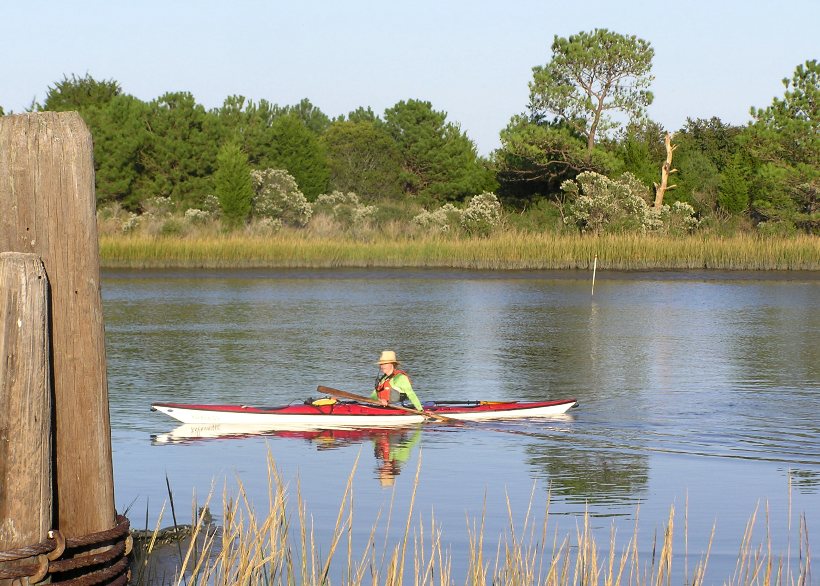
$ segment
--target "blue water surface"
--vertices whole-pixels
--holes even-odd
[[[412,498],[416,521],[437,524],[452,556],[454,576],[463,578],[469,546],[469,527],[484,518],[484,547],[491,560],[505,534],[549,515],[549,531],[574,538],[587,513],[604,552],[615,528],[617,548],[625,547],[637,527],[640,548],[648,562],[674,506],[676,572],[690,571],[708,548],[710,579],[721,582],[731,577],[747,522],[757,510],[756,544],[770,535],[774,548],[797,559],[801,515],[811,530],[820,518],[820,275],[809,273],[599,273],[593,297],[588,274],[554,272],[335,270],[105,272],[103,284],[117,508],[128,509],[133,526],[154,525],[172,487],[177,522],[190,522],[193,500],[200,504],[213,492],[212,511],[219,522],[223,494],[236,494],[238,479],[260,511],[268,506],[268,456],[289,489],[302,495],[320,542],[334,527],[348,479],[353,477],[353,535],[365,545],[375,523],[380,544],[400,540]],[[315,396],[319,384],[362,393],[372,389],[376,358],[383,349],[395,349],[422,400],[578,399],[580,407],[555,419],[478,423],[459,426],[428,424],[398,431],[240,434],[221,436],[212,430],[180,430],[174,421],[148,409],[152,401],[281,405]],[[161,524],[173,524],[167,509]]]

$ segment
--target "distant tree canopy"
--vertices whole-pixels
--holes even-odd
[[[119,83],[113,80],[97,81],[87,74],[82,77],[71,75],[49,87],[43,105],[36,104],[37,110],[64,111],[75,110],[79,112],[92,132],[94,140],[94,153],[98,204],[118,202],[128,208],[136,208],[142,198],[140,182],[145,182],[146,172],[141,158],[148,135],[146,123],[149,106],[133,97],[122,94]],[[156,194],[146,194],[146,198]]]
[[[726,183],[721,187],[723,172],[735,159],[740,150],[739,138],[743,128],[724,123],[717,116],[709,119],[687,119],[682,129],[675,134],[675,142],[678,147],[675,153],[675,166],[679,172],[675,179],[677,188],[669,193],[669,202],[684,201],[693,205],[703,214],[719,208],[726,210],[726,205],[720,205],[722,190],[731,189]],[[738,206],[747,207],[740,201],[744,198],[735,192],[731,206],[736,211],[743,211]]]
[[[614,178],[627,171],[648,187],[660,180],[660,169],[665,157],[663,138],[668,130],[645,117],[646,107],[652,103],[650,68],[654,51],[646,41],[600,29],[563,38],[555,37],[550,63],[534,67],[527,112],[515,116],[500,134],[501,148],[491,156],[502,195],[508,203],[523,207],[545,196],[558,203],[560,184],[586,171]],[[747,126],[734,126],[716,118],[690,119],[674,133],[673,190],[667,192],[667,203],[683,202],[692,205],[699,216],[744,215],[763,230],[782,232],[798,229],[814,233],[820,231],[818,195],[820,168],[820,132],[818,128],[818,61],[809,61],[797,67],[791,79],[783,80],[787,91],[767,108],[752,109],[753,122]]]
[[[587,150],[583,139],[572,128],[557,122],[536,122],[525,116],[516,116],[500,134],[502,147],[495,155],[495,163],[503,194],[516,199],[529,199],[535,194],[557,194],[563,181],[573,178],[581,172],[592,171],[604,174],[613,173],[619,166],[617,159],[610,153],[602,149]]]
[[[122,93],[119,83],[113,80],[95,80],[88,73],[81,78],[73,74],[70,78],[66,76],[60,81],[49,87],[41,110],[56,111],[76,110],[81,112],[94,108],[99,108]]]
[[[333,122],[325,132],[322,139],[327,153],[330,175],[330,181],[336,190],[356,193],[366,201],[374,201],[380,198],[397,199],[402,195],[402,177],[401,155],[399,148],[383,123],[378,125],[375,118],[357,117],[349,121],[339,120]]]
[[[137,212],[150,197],[168,197],[176,208],[201,207],[204,196],[214,193],[219,150],[231,144],[243,152],[251,169],[285,169],[296,181],[300,190],[311,201],[321,194],[333,191],[353,192],[370,201],[411,197],[419,201],[459,201],[495,187],[494,174],[477,153],[474,143],[456,125],[446,121],[446,113],[435,111],[430,103],[413,100],[396,104],[381,118],[369,108],[359,108],[334,122],[306,98],[294,106],[279,106],[262,99],[258,103],[239,95],[228,96],[221,106],[208,111],[187,92],[169,92],[148,103],[123,93],[118,83],[112,80],[99,81],[88,75],[67,77],[50,87],[40,110],[78,110],[94,135],[98,199],[100,204],[115,202]]]
[[[753,123],[749,128],[747,144],[752,155],[759,163],[752,178],[753,188],[752,210],[761,221],[789,224],[793,223],[809,231],[820,232],[820,121],[820,65],[816,59],[797,66],[791,79],[783,79],[786,90],[782,98],[775,98],[770,106],[764,109],[752,109]]]
[[[623,161],[623,170],[630,173],[647,185],[651,185],[659,180],[659,162],[664,160],[666,155],[664,143],[665,129],[658,123],[646,118],[642,118],[628,124],[621,133],[615,147],[616,154]]]
[[[326,115],[318,108],[311,103],[309,99],[303,98],[298,104],[293,106],[277,107],[274,108],[274,114],[278,116],[292,114],[303,122],[307,128],[314,132],[316,135],[320,135],[327,129],[331,122],[330,118]]]
[[[317,135],[297,112],[288,111],[274,118],[271,125],[271,135],[272,139],[269,152],[269,167],[285,169],[294,177],[305,196],[312,202],[319,195],[326,192],[329,186],[329,171],[324,147]]]
[[[211,111],[210,115],[215,116],[221,140],[232,142],[239,146],[248,157],[250,166],[263,168],[270,163],[270,151],[274,139],[271,126],[275,116],[275,106],[266,100],[261,100],[257,103],[242,96],[233,95],[226,98],[222,106]]]
[[[492,175],[479,159],[475,146],[457,125],[446,121],[446,113],[435,111],[429,101],[409,100],[400,102],[385,111],[386,128],[398,147],[402,169],[401,179],[405,193],[420,197],[424,202],[449,201],[460,201],[471,195],[494,189],[495,183]]]
[[[501,134],[502,147],[495,157],[503,193],[526,199],[537,193],[557,193],[562,182],[586,171],[608,174],[618,171],[624,165],[607,149],[595,148],[599,139],[618,125],[610,114],[620,112],[630,120],[639,119],[653,98],[648,88],[653,78],[649,73],[654,52],[649,43],[634,36],[624,36],[601,28],[590,32],[581,32],[567,38],[555,37],[552,46],[552,59],[546,65],[534,67],[527,114],[515,116]]]
[[[620,112],[632,119],[640,117],[654,98],[648,89],[653,79],[650,73],[654,51],[648,42],[633,36],[626,36],[603,29],[596,29],[591,32],[580,32],[567,38],[555,36],[552,46],[553,55],[549,64],[533,67],[533,80],[530,84],[530,111],[533,121],[538,122],[554,116],[586,139],[587,150],[592,151],[597,137],[619,125],[609,116],[609,112]]]
[[[378,125],[384,123],[373,111],[370,107],[364,108],[365,107],[360,107],[349,113],[347,119],[350,122],[371,122]]]
[[[140,157],[145,171],[142,176],[142,192],[151,196],[168,197],[179,206],[197,207],[205,195],[213,191],[213,174],[216,168],[216,158],[220,142],[215,122],[202,105],[197,104],[193,96],[187,92],[171,92],[149,103],[147,134]]]
[[[142,200],[147,178],[144,156],[147,152],[149,132],[146,122],[149,118],[150,106],[130,95],[117,95],[102,107],[84,115],[93,132],[98,204],[117,202],[127,208],[136,209]]]
[[[313,202],[322,194],[356,194],[363,206],[386,200],[397,209],[403,205],[432,209],[450,203],[465,203],[478,194],[496,191],[506,205],[529,207],[561,203],[561,185],[583,173],[594,173],[616,181],[625,171],[649,189],[658,180],[665,153],[663,138],[668,130],[643,115],[652,98],[649,88],[653,49],[644,40],[599,29],[553,40],[551,61],[534,69],[526,111],[513,117],[500,134],[501,146],[488,160],[478,155],[475,144],[459,126],[426,100],[401,100],[380,114],[364,106],[332,119],[306,98],[294,105],[281,106],[263,99],[257,102],[238,95],[227,96],[220,107],[207,110],[189,92],[169,92],[147,103],[122,91],[119,82],[71,74],[49,87],[42,104],[33,103],[32,110],[79,111],[93,134],[98,205],[117,204],[129,211],[142,211],[159,197],[168,198],[174,210],[207,209],[212,195],[234,190],[243,194],[238,200],[247,201],[247,185],[239,189],[235,175],[251,170],[289,178],[300,197]],[[820,68],[814,59],[799,65],[784,83],[785,92],[765,108],[752,108],[752,121],[746,126],[729,125],[716,117],[690,119],[674,133],[673,188],[664,202],[692,205],[699,218],[736,216],[766,232],[820,231],[820,117],[818,107]],[[236,218],[249,217],[240,205]]]

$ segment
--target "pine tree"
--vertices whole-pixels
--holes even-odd
[[[739,157],[735,157],[724,169],[721,175],[717,200],[718,206],[725,211],[732,213],[739,213],[744,211],[748,208],[749,200],[749,183],[744,173],[744,167],[740,161]]]
[[[395,142],[382,123],[378,124],[370,121],[334,121],[322,137],[322,142],[325,146],[330,174],[331,189],[346,192],[353,192],[362,197],[364,201],[374,201],[380,199],[398,199],[401,194],[401,155]]]
[[[760,163],[752,182],[751,205],[753,216],[760,221],[796,225],[810,233],[820,233],[820,202],[817,195],[820,190],[820,83],[820,61],[810,60],[796,67],[791,79],[784,79],[785,92],[783,98],[775,98],[767,109],[751,109],[755,120],[749,128],[747,134],[749,154]]]
[[[461,201],[472,195],[494,190],[497,186],[491,172],[486,168],[478,155],[474,144],[456,124],[447,122],[447,113],[434,110],[430,101],[409,100],[399,102],[384,112],[387,129],[398,147],[402,166],[401,178],[406,194],[419,197],[423,203],[453,201]]]
[[[247,155],[235,144],[229,143],[221,148],[217,157],[217,168],[214,174],[214,180],[216,195],[219,200],[226,226],[233,227],[242,225],[247,219],[250,213],[253,194],[253,187]]]
[[[148,197],[159,196],[170,197],[175,207],[183,209],[188,206],[199,207],[204,196],[213,190],[212,180],[215,170],[218,140],[218,135],[214,127],[215,117],[198,104],[190,92],[175,92],[166,94],[150,102],[147,117],[147,134],[145,144],[140,153],[140,163],[144,170],[141,177],[139,191]]]
[[[278,116],[272,123],[271,130],[273,141],[267,157],[264,162],[267,167],[287,170],[296,180],[299,187],[307,198],[312,201],[319,195],[327,191],[330,174],[324,147],[315,133],[294,112]]]

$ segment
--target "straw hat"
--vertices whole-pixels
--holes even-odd
[[[381,352],[381,354],[377,364],[382,364],[393,363],[398,364],[399,362],[397,359],[395,351],[386,350]]]

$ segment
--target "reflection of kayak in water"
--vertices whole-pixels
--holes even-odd
[[[421,423],[427,419],[424,415],[386,406],[375,406],[345,401],[319,404],[294,404],[276,407],[260,407],[245,405],[224,405],[169,403],[153,403],[151,408],[185,423],[246,425],[279,429],[346,427],[350,428],[406,426],[410,424]],[[545,417],[560,415],[577,405],[575,398],[555,401],[511,401],[497,402],[493,401],[435,402],[425,404],[424,409],[431,414],[453,419],[468,421]]]
[[[377,463],[375,476],[383,486],[391,486],[402,467],[409,459],[412,449],[420,441],[422,425],[404,427],[376,428],[371,427],[355,429],[344,428],[272,430],[264,428],[257,429],[243,425],[217,424],[183,424],[169,432],[152,436],[152,443],[156,445],[184,444],[219,439],[237,439],[258,436],[274,437],[305,440],[315,445],[317,450],[330,450],[372,441],[374,455]]]
[[[244,425],[213,424],[182,424],[167,433],[152,435],[152,443],[158,444],[181,443],[188,443],[194,440],[222,438],[227,439],[232,439],[255,436],[272,435],[270,428]]]
[[[169,432],[152,436],[152,440],[154,444],[189,443],[196,440],[213,439],[235,439],[256,436],[266,436],[299,439],[315,442],[318,449],[324,449],[344,446],[384,437],[400,437],[415,427],[363,428],[346,428],[312,429],[299,428],[291,429],[274,429],[237,424],[182,424]]]

